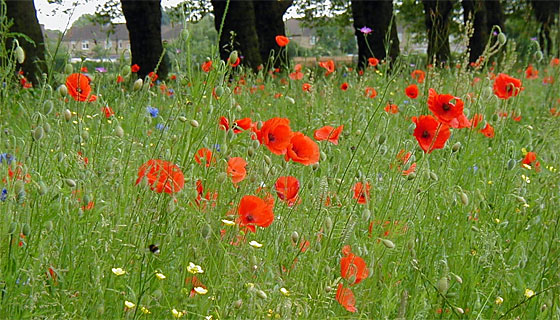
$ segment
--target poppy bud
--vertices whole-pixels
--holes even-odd
[[[204,239],[208,239],[211,233],[211,228],[209,224],[205,224],[202,226],[201,233],[201,234]]]
[[[243,303],[242,299],[238,299],[240,300],[236,300],[233,304],[233,305],[236,309],[240,309],[241,308]]]
[[[235,50],[231,52],[229,58],[229,63],[232,64],[236,63],[236,62],[238,58],[238,52]]]
[[[415,172],[411,172],[411,173],[407,175],[407,179],[409,180],[412,180],[416,178],[416,174]]]
[[[505,34],[501,32],[498,35],[498,43],[499,41],[500,45],[503,45],[507,42],[507,38]]]
[[[46,100],[43,105],[43,114],[47,115],[51,113],[49,112],[52,112],[54,105],[53,107],[53,102],[49,100]]]
[[[381,239],[382,242],[385,246],[386,247],[390,249],[393,249],[395,246],[393,242],[387,239]]]
[[[255,267],[258,263],[257,257],[254,255],[253,254],[250,258],[250,262],[252,266],[253,264]]]
[[[381,134],[378,138],[378,144],[381,145],[385,142],[387,137],[386,136],[385,134]]]
[[[51,232],[53,230],[54,226],[52,220],[50,220],[46,222],[45,227],[45,228],[47,232]]]
[[[199,127],[199,124],[197,120],[193,119],[190,120],[190,125],[195,128]]]
[[[362,133],[362,131],[358,129],[359,130],[356,130],[355,134],[357,135],[355,136],[360,136]]]
[[[491,120],[492,118],[492,121],[496,122],[498,119],[498,114],[493,114]]]
[[[435,172],[431,171],[430,172],[429,174],[431,179],[435,181],[438,181],[439,179]]]
[[[188,119],[184,116],[179,116],[178,119],[182,122],[186,122]]]
[[[415,244],[415,240],[416,239],[412,238],[407,242],[407,246],[409,250],[415,249],[414,248]]]
[[[89,132],[84,130],[83,132],[82,130],[81,136],[83,140],[88,140],[89,138]]]
[[[121,70],[120,74],[124,77],[126,77],[130,75],[131,71],[131,67],[127,65],[124,65],[121,69]]]
[[[224,90],[222,86],[217,86],[215,89],[215,94],[218,98],[220,97],[224,94]]]
[[[124,131],[122,127],[121,126],[117,126],[115,129],[115,135],[120,138],[122,138],[124,135]]]
[[[461,146],[462,146],[460,142],[456,142],[452,147],[451,150],[452,148],[452,152],[456,152],[460,150]]]
[[[255,153],[254,149],[250,146],[249,146],[247,150],[247,153],[249,157],[253,157]]]
[[[227,173],[223,172],[221,172],[217,174],[216,179],[217,182],[220,183],[220,184],[225,182],[227,178]]]
[[[80,144],[82,142],[82,138],[78,135],[75,135],[73,139],[74,144]]]
[[[63,181],[67,184],[66,185],[72,188],[76,187],[76,182],[72,179],[66,179]]]
[[[40,181],[39,184],[39,194],[42,195],[46,194],[48,192],[48,188],[43,181]]]
[[[291,238],[292,242],[297,243],[299,239],[299,235],[297,231],[293,231],[291,235]]]
[[[11,223],[8,229],[8,234],[14,234],[17,228],[17,221],[16,223],[15,221]]]
[[[69,112],[71,111],[67,109],[65,110],[64,111],[64,118],[66,121],[70,121],[72,118],[72,112]]]
[[[292,98],[288,96],[286,96],[285,99],[292,104],[295,104],[295,100]]]
[[[15,50],[15,55],[19,64],[23,64],[25,60],[25,53],[22,47],[18,45]]]
[[[64,72],[67,74],[72,74],[73,72],[73,66],[74,65],[66,63],[68,64],[65,65]]]
[[[534,53],[534,57],[537,62],[540,62],[543,58],[543,52],[539,50]]]
[[[136,80],[133,84],[133,90],[136,91],[140,90],[142,88],[143,84],[143,80],[140,78]]]
[[[440,293],[445,295],[445,294],[449,288],[449,283],[447,277],[443,276],[445,277],[440,278],[438,281],[436,286],[438,290]]]
[[[324,221],[324,224],[325,232],[330,232],[332,230],[333,224],[332,219],[328,216],[327,216]]]
[[[45,123],[43,126],[45,133],[49,133],[51,131],[51,127],[49,123]]]
[[[240,104],[237,104],[235,105],[235,109],[237,112],[241,112],[242,110],[242,108]],[[229,94],[229,89],[228,92]]]
[[[17,194],[23,191],[24,191],[24,182],[21,180],[17,180],[14,185],[14,192]]]
[[[332,291],[332,287],[328,286],[326,286],[325,289],[326,292],[329,293]]]
[[[366,221],[370,219],[371,213],[369,209],[365,209],[362,214],[362,220]]]
[[[507,168],[508,170],[512,170],[516,165],[516,160],[512,159],[510,159],[507,163]]]
[[[467,194],[463,192],[460,192],[460,197],[461,201],[464,205],[468,205],[469,201]]]
[[[460,284],[462,284],[463,281],[461,277],[455,274],[453,274],[453,275],[455,279],[455,281],[456,281]]]
[[[22,231],[23,235],[27,237],[31,234],[31,229],[29,225],[30,224],[25,223],[23,226]]]
[[[454,308],[456,309],[457,313],[462,314],[464,314],[464,310],[462,308],[458,307]]]
[[[264,291],[260,290],[256,290],[258,291],[256,292],[258,297],[262,299],[267,299],[267,295]]]

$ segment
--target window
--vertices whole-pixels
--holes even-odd
[[[310,37],[309,44],[311,45],[315,45],[317,41],[317,37],[313,35],[313,36]]]
[[[89,50],[89,41],[85,40],[83,40],[82,43],[82,50]]]
[[[118,40],[118,48],[121,49],[123,48],[123,41],[122,40]]]

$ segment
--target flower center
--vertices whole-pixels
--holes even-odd
[[[431,137],[430,136],[430,135],[428,131],[426,130],[422,133],[422,137],[425,138]]]
[[[442,107],[444,111],[449,111],[451,108],[449,104],[445,103],[443,103]]]
[[[246,220],[251,223],[252,222],[256,221],[255,220],[253,216],[249,214],[249,215],[246,216]]]
[[[275,136],[273,134],[269,133],[268,136],[268,137],[269,142],[274,142],[275,140]]]

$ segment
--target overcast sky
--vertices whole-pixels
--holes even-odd
[[[82,15],[95,13],[97,6],[107,1],[103,0],[62,0],[62,4],[49,4],[47,0],[34,0],[35,6],[37,10],[37,16],[40,24],[44,24],[46,29],[60,30],[61,31],[69,27]],[[167,7],[172,7],[185,0],[161,0],[162,6]]]

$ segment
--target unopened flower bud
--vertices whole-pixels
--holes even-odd
[[[262,299],[267,299],[267,294],[262,290],[257,290],[256,292],[258,297]]]
[[[449,283],[447,277],[443,276],[445,277],[440,278],[438,281],[436,286],[438,290],[441,294],[445,294],[449,288]]]
[[[195,128],[199,127],[199,124],[197,120],[193,119],[190,120],[190,125]]]
[[[381,145],[385,142],[387,137],[386,136],[385,134],[381,134],[378,138],[378,144]]]
[[[456,142],[452,147],[452,152],[456,152],[460,150],[461,146],[462,146],[460,142]]]
[[[76,182],[72,179],[66,179],[63,181],[67,184],[66,185],[72,188],[76,187]]]
[[[498,35],[498,43],[499,41],[500,45],[503,45],[507,42],[507,38],[505,34],[501,32]]]
[[[27,237],[31,234],[31,229],[29,224],[27,223],[26,222],[23,226],[22,231],[23,235]]]
[[[234,64],[237,61],[238,57],[238,52],[235,50],[231,52],[229,58],[229,62],[230,64]]]
[[[120,138],[123,138],[124,134],[124,131],[122,127],[121,126],[117,126],[115,129],[115,135]]]
[[[70,121],[72,117],[72,114],[70,110],[66,109],[65,111],[64,109],[63,115],[64,113],[64,117],[66,121]]]
[[[143,84],[143,80],[140,78],[136,80],[133,85],[133,90],[136,91],[140,90],[142,88]]]
[[[72,74],[73,72],[73,65],[68,63],[65,65],[64,72],[67,74]]]
[[[534,55],[535,60],[538,62],[542,61],[543,57],[543,52],[540,50],[539,50],[535,52]]]
[[[469,201],[467,194],[463,192],[460,192],[460,197],[461,201],[464,205],[468,205]]]
[[[22,47],[18,45],[15,50],[15,55],[19,64],[23,64],[25,60],[25,53]]]
[[[512,159],[510,159],[507,163],[507,168],[508,170],[512,170],[516,165],[516,160]]]
[[[395,244],[391,241],[387,239],[381,239],[382,242],[385,246],[386,247],[390,249],[391,249],[395,248]]]
[[[37,141],[43,138],[44,136],[44,131],[42,126],[37,126],[33,132],[32,136],[35,141]]]
[[[293,231],[291,235],[291,240],[295,243],[297,243],[299,239],[299,235],[297,231]]]

